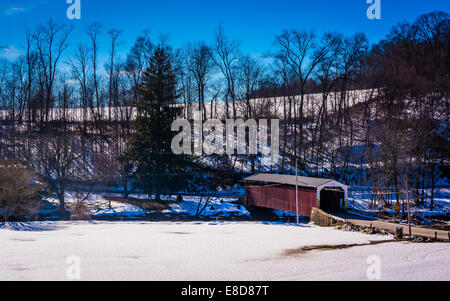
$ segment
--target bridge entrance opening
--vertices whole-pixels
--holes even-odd
[[[340,211],[343,206],[345,197],[345,192],[340,188],[324,188],[320,193],[320,209],[327,212],[336,212]]]

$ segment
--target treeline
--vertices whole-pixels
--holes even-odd
[[[182,104],[181,116],[192,118],[192,111],[200,110],[205,118],[281,118],[273,113],[282,111],[281,162],[270,171],[292,174],[296,162],[305,175],[330,177],[355,185],[373,185],[376,191],[398,201],[405,183],[413,192],[418,203],[424,201],[427,189],[433,191],[439,180],[448,177],[448,135],[449,39],[450,29],[448,13],[434,12],[420,16],[414,23],[405,22],[395,26],[383,41],[371,46],[363,32],[349,37],[333,32],[320,35],[309,30],[285,30],[275,37],[273,51],[267,53],[264,60],[242,53],[238,42],[228,38],[222,26],[217,29],[211,42],[199,41],[191,42],[181,49],[173,49],[164,37],[155,43],[147,31],[139,36],[125,57],[120,56],[121,31],[116,29],[106,30],[101,24],[95,23],[85,27],[85,39],[69,49],[71,28],[51,21],[32,30],[26,29],[24,55],[13,61],[0,60],[0,107],[8,112],[2,123],[2,156],[20,156],[23,149],[31,149],[28,137],[38,140],[54,131],[72,133],[83,149],[98,156],[106,154],[111,158],[111,170],[122,170],[124,175],[134,169],[120,159],[127,150],[127,141],[134,131],[133,118],[141,114],[136,107],[142,99],[150,97],[142,89],[145,72],[154,72],[150,63],[156,49],[165,49],[173,69],[176,92],[170,105],[174,107]],[[261,164],[261,158],[253,156],[230,158],[214,158],[221,169],[236,171],[238,160],[252,172],[269,170]],[[101,68],[99,40],[107,37],[109,41],[109,57]],[[82,117],[78,122],[71,122],[70,108],[78,108]],[[90,166],[94,156],[83,153],[71,161],[78,162],[84,157],[89,161],[85,165]],[[351,90],[366,90],[356,100]],[[56,109],[62,113],[56,121],[50,114]]]

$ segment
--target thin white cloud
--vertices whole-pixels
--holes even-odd
[[[13,45],[9,45],[11,46],[0,46],[0,58],[4,58],[8,60],[14,61],[16,59],[21,56],[22,52]]]
[[[33,7],[34,6],[22,7],[14,6],[10,6],[4,10],[4,14],[8,16],[12,15],[19,14],[26,12],[32,9]]]

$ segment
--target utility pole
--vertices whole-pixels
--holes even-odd
[[[299,224],[299,208],[298,191],[298,159],[296,159],[296,212],[297,224]]]
[[[408,182],[405,176],[405,193],[407,204],[408,223],[409,233],[409,238],[413,237],[412,236],[412,230],[411,219],[410,204],[409,197],[408,186],[409,188]]]

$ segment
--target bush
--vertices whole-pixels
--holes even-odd
[[[83,221],[90,220],[92,219],[90,215],[89,210],[85,203],[81,200],[77,200],[71,207],[71,211],[72,215],[71,216],[71,220],[79,221]]]
[[[24,166],[18,162],[12,161],[0,160],[0,208],[3,219],[4,222],[8,222],[10,217],[14,217],[15,220],[33,216],[37,213],[40,207],[42,199],[39,192],[43,189],[43,185],[33,181],[33,174]]]

